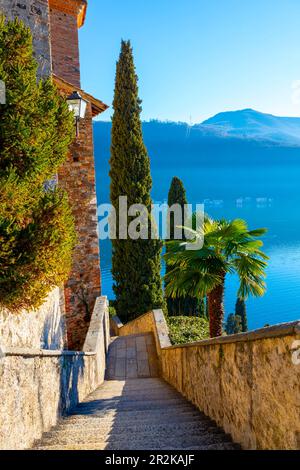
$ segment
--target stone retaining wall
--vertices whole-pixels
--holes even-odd
[[[166,346],[167,338],[163,335],[163,342],[160,344],[160,335],[156,334],[165,322],[162,314],[151,312],[119,328],[119,334],[124,335],[142,332],[154,332],[158,346],[158,351],[161,363],[161,376],[184,396],[232,436],[234,441],[241,444],[244,449],[300,449],[300,322],[289,323],[270,327],[243,334],[228,336],[177,346]],[[155,318],[159,318],[159,322],[155,324]],[[167,331],[164,325],[163,332]]]
[[[43,349],[60,350],[64,349],[66,342],[65,313],[63,289],[55,288],[49,295],[41,307],[34,311],[11,312],[5,309],[0,309],[0,347],[3,348],[11,347],[16,348],[27,348],[39,350]]]
[[[137,318],[118,328],[119,336],[126,336],[132,334],[147,333],[152,332],[154,336],[155,340],[159,363],[160,370],[162,371],[162,348],[167,347],[171,345],[168,329],[162,310],[153,310]]]
[[[164,379],[175,387],[181,393],[227,432],[231,434],[234,441],[239,443],[246,449],[298,449],[300,444],[300,360],[298,365],[296,348],[300,346],[300,323],[291,323],[263,329],[243,335],[239,335],[163,349],[162,359]]]
[[[109,341],[109,323],[107,301],[105,297],[97,299],[83,352],[39,350],[16,348],[6,348],[4,357],[0,357],[0,449],[25,449],[31,447],[34,441],[40,438],[43,432],[47,431],[56,424],[59,418],[83,399],[103,382],[106,362],[105,358]]]

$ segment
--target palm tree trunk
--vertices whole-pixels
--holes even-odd
[[[209,314],[210,336],[211,338],[223,335],[222,334],[223,329],[224,309],[224,301],[225,279],[225,274],[223,274],[222,277],[223,280],[221,284],[214,288],[208,295],[208,308]]]

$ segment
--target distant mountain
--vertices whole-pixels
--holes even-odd
[[[254,168],[267,175],[266,168],[284,165],[299,165],[300,159],[300,118],[284,118],[268,115],[251,110],[221,113],[215,116],[201,124],[190,126],[185,123],[154,121],[143,122],[143,133],[145,142],[151,161],[151,170],[158,172],[163,169],[172,173],[180,175],[183,168],[189,168],[191,172],[207,167],[223,168],[225,172],[229,168]],[[103,200],[107,200],[109,189],[109,166],[111,122],[95,121],[94,128],[97,185],[99,197]]]
[[[300,118],[280,117],[262,113],[251,109],[246,109],[238,111],[220,113],[205,121],[200,125],[193,126],[201,131],[225,137],[231,137],[271,142],[283,145],[300,145]]]

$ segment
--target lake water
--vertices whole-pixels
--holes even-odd
[[[155,203],[166,200],[171,179],[175,175],[182,179],[186,187],[189,204],[205,203],[205,211],[213,217],[240,218],[247,220],[250,228],[267,227],[268,233],[264,239],[265,244],[264,248],[270,259],[267,270],[267,294],[261,298],[250,298],[247,302],[248,321],[250,330],[269,324],[273,324],[295,320],[300,318],[300,187],[300,164],[269,165],[256,167],[219,165],[206,167],[200,166],[186,167],[182,164],[178,167],[153,165],[152,170],[153,185],[152,196]],[[101,243],[101,262],[103,294],[113,299],[111,271],[111,255],[110,242],[105,241]],[[227,277],[225,304],[227,315],[234,311],[238,283],[235,276]],[[101,202],[107,200],[108,188],[107,165],[105,165],[97,172],[98,188],[98,197]]]

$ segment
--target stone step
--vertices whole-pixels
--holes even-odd
[[[99,391],[99,393],[95,393],[88,398],[88,403],[92,400],[107,400],[105,399],[124,401],[133,401],[142,402],[148,400],[154,401],[158,401],[172,399],[179,399],[183,402],[186,402],[179,393],[172,391],[166,391],[162,390],[141,392],[136,392],[118,393],[112,397],[113,393],[110,391]],[[85,403],[86,401],[81,402]]]
[[[96,410],[92,413],[79,413],[74,411],[68,418],[69,421],[74,420],[104,419],[108,420],[129,421],[133,420],[136,421],[140,421],[151,420],[161,422],[172,420],[191,419],[195,418],[196,420],[203,419],[199,415],[196,410],[182,406],[176,410],[172,409],[168,410],[162,409],[153,409],[150,414],[147,410],[109,410]]]
[[[200,437],[187,436],[181,439],[171,437],[162,439],[158,436],[152,438],[148,436],[143,439],[136,439],[133,437],[123,439],[119,439],[118,436],[113,436],[108,440],[104,440],[94,437],[94,441],[80,442],[73,441],[69,442],[53,442],[43,441],[43,445],[37,445],[36,450],[55,450],[59,449],[64,450],[146,450],[197,450],[211,450],[216,449],[229,450],[233,450],[237,448],[237,446],[228,440],[208,435],[204,435]]]
[[[181,401],[176,403],[163,403],[165,404],[148,402],[146,404],[142,403],[136,403],[132,402],[126,403],[120,403],[116,404],[112,403],[102,403],[97,406],[90,404],[83,405],[73,410],[69,415],[80,414],[89,414],[100,413],[104,411],[119,412],[142,411],[148,411],[152,410],[157,412],[161,411],[165,413],[171,411],[175,413],[184,410],[193,411],[193,407],[189,404],[185,404],[185,403]]]
[[[70,421],[66,424],[60,425],[61,426],[71,427],[76,426],[89,426],[93,428],[97,427],[103,423],[103,425],[113,425],[117,421],[118,425],[122,425],[124,426],[127,424],[129,428],[132,425],[142,425],[146,420],[148,425],[154,426],[161,423],[166,422],[159,417],[151,418],[153,417],[146,418],[148,417],[141,418],[132,416],[130,419],[126,418],[119,418],[119,415],[116,419],[116,417],[95,417],[92,419],[75,419],[74,421]],[[199,417],[196,415],[185,415],[180,417],[173,416],[168,418],[167,422],[173,425],[173,426],[182,424],[183,423],[199,423]]]
[[[129,429],[133,428],[133,433],[136,426],[137,429],[143,428],[143,420],[132,420],[128,421],[124,420],[118,420],[116,427],[114,428],[115,420],[102,420],[100,421],[94,420],[94,425],[87,421],[76,421],[67,425],[61,426],[61,425],[55,428],[59,431],[62,429],[64,429],[76,432],[77,430],[79,433],[82,428],[87,429],[91,432],[96,432],[100,429],[106,430],[109,429],[126,429],[126,424],[129,431]],[[173,428],[182,426],[186,424],[192,426],[199,426],[199,421],[196,417],[192,418],[188,417],[187,418],[173,419],[168,420],[168,422]],[[147,421],[147,427],[144,429],[152,428],[154,429],[158,426],[163,426],[162,422],[158,420],[154,420],[150,419],[152,420]]]
[[[157,433],[169,435],[182,435],[186,433],[196,434],[203,431],[217,434],[224,433],[217,426],[209,424],[205,422],[197,421],[185,422],[175,424],[173,423],[157,423],[152,425],[147,423],[141,424],[133,424],[127,425],[125,422],[123,425],[116,423],[106,423],[100,422],[96,425],[92,426],[88,423],[83,425],[63,426],[59,426],[53,430],[48,432],[43,435],[43,438],[50,438],[61,435],[63,433],[68,433],[68,435],[81,435],[84,437],[88,433],[92,433],[108,434],[112,432],[117,433],[120,435],[126,433],[126,434],[131,433],[145,434],[154,432]]]
[[[175,417],[195,417],[199,420],[210,420],[204,415],[199,413],[197,409],[189,404],[182,404],[181,406],[165,408],[156,408],[151,410],[151,414],[147,409],[124,409],[114,408],[116,409],[108,408],[94,409],[92,413],[91,409],[89,413],[75,409],[62,422],[70,421],[76,419],[104,419],[102,418],[110,419],[118,417],[118,419],[139,419],[143,420],[151,418],[155,419],[158,418],[162,422]]]
[[[139,402],[139,401],[126,400],[122,401],[116,400],[105,400],[94,401],[90,403],[83,403],[77,407],[71,414],[78,413],[87,413],[95,411],[108,410],[115,410],[119,412],[129,410],[166,410],[170,408],[174,410],[181,408],[186,406],[184,402],[180,399],[159,400]]]
[[[162,446],[171,446],[178,445],[182,448],[197,445],[209,445],[216,444],[231,443],[231,439],[225,435],[220,433],[218,434],[204,431],[198,435],[182,435],[169,437],[171,435],[149,433],[147,434],[131,434],[129,440],[128,433],[123,435],[116,434],[104,435],[97,434],[93,435],[78,436],[61,435],[46,439],[38,447],[47,447],[55,445],[60,445],[64,446],[71,445],[98,445],[98,444],[109,447],[113,445],[120,449],[129,449],[133,446],[137,446],[141,449],[148,445],[159,449]]]
[[[217,450],[234,449],[235,445],[231,442],[231,438],[216,426],[214,422],[201,413],[175,390],[160,379],[154,378],[137,379],[122,381],[107,381],[75,408],[69,416],[62,419],[56,427],[44,435],[41,441],[36,443],[35,449],[48,450],[184,450]]]
[[[98,451],[107,450],[120,451],[127,450],[136,451],[140,450],[149,451],[187,451],[185,452],[194,451],[205,451],[209,450],[213,451],[234,450],[240,449],[234,444],[232,445],[227,443],[223,443],[207,445],[207,444],[200,446],[185,447],[184,449],[179,445],[171,447],[162,445],[159,449],[155,446],[143,445],[143,447],[134,447],[118,448],[115,446],[108,446],[104,444],[95,443],[97,444],[77,445],[55,445],[46,447],[37,447],[33,450],[44,451]]]
[[[81,429],[81,431],[64,433],[65,432],[58,432],[47,433],[44,437],[43,444],[40,446],[47,445],[45,446],[60,444],[64,445],[71,444],[84,444],[98,442],[115,442],[116,439],[119,442],[128,441],[128,436],[129,430],[121,430],[113,428],[109,430],[99,429],[93,430],[93,433],[88,433],[86,429]],[[157,429],[154,427],[146,431],[140,430],[137,432],[130,431],[130,440],[133,442],[147,442],[153,440],[155,436],[159,436],[159,441],[169,439],[171,434],[172,439],[178,439],[179,443],[183,439],[187,439],[187,434],[180,429],[173,430],[170,435],[170,430],[161,430],[157,434]],[[189,430],[188,439],[197,438],[206,442],[231,442],[230,436],[224,436],[223,432],[217,429],[205,428],[195,430]]]
[[[161,396],[157,395],[153,396],[149,394],[141,398],[133,396],[115,396],[111,397],[107,396],[103,397],[100,394],[99,398],[94,397],[90,397],[90,400],[87,402],[82,402],[77,406],[80,407],[87,405],[87,404],[96,405],[108,403],[124,404],[125,403],[136,403],[140,404],[145,403],[146,405],[150,402],[153,402],[154,404],[161,403],[163,407],[163,405],[169,402],[171,404],[182,403],[186,403],[187,401],[182,399],[182,397],[175,395],[170,395],[164,396],[166,395],[161,394]]]
[[[167,388],[160,384],[156,387],[150,386],[145,385],[142,387],[137,389],[137,388],[128,389],[123,386],[115,386],[108,388],[99,388],[94,391],[88,398],[95,396],[99,393],[102,397],[102,394],[111,393],[113,397],[114,392],[118,396],[124,395],[122,396],[131,395],[138,396],[142,394],[151,394],[157,392],[162,394],[171,392],[176,394],[179,393],[174,390]]]

